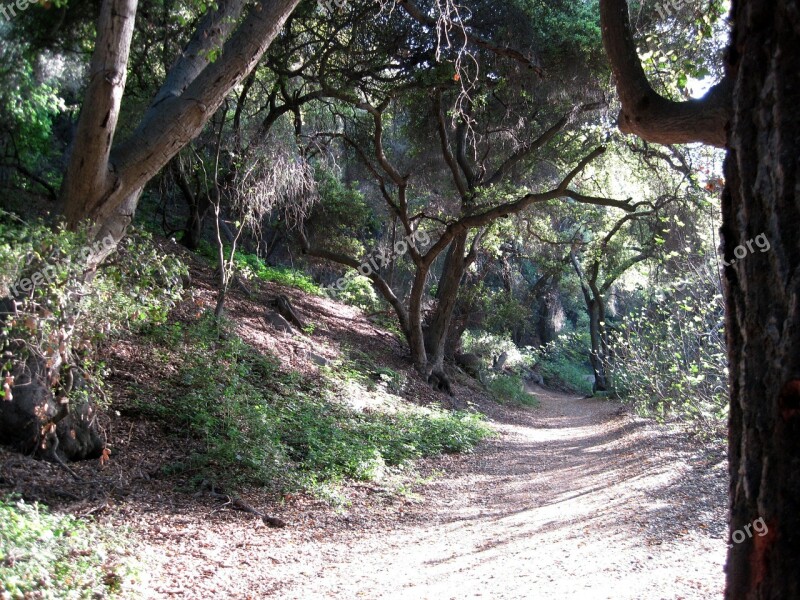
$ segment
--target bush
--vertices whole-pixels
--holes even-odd
[[[505,366],[513,368],[522,365],[522,355],[519,349],[509,337],[494,334],[480,330],[466,330],[462,336],[462,347],[464,352],[477,354],[479,356],[493,358],[498,356],[504,352],[509,356]]]
[[[236,266],[244,276],[250,278],[257,277],[263,281],[272,282],[299,289],[307,293],[318,295],[323,295],[324,293],[320,286],[314,282],[312,278],[305,273],[288,267],[274,266],[268,266],[259,256],[238,252],[235,258]]]
[[[545,383],[549,387],[566,391],[590,395],[593,391],[591,377],[593,372],[588,361],[588,354],[590,345],[588,332],[573,332],[560,335],[556,340],[538,348],[528,348],[525,353],[526,359],[532,368],[538,369]]]
[[[69,516],[54,515],[38,504],[28,504],[21,500],[6,499],[0,501],[0,595],[4,598],[62,598],[89,599],[115,597],[121,593],[125,580],[132,575],[124,551],[124,542],[107,531]]]
[[[182,278],[188,271],[180,261],[165,254],[155,246],[149,234],[134,231],[118,245],[116,254],[99,267],[92,283],[83,283],[87,252],[99,243],[89,241],[85,231],[71,232],[59,227],[52,229],[41,223],[26,223],[13,215],[0,210],[0,298],[16,297],[15,313],[3,322],[0,331],[0,346],[7,358],[1,368],[9,374],[30,355],[52,363],[58,358],[80,371],[83,379],[96,391],[101,392],[104,366],[95,360],[97,345],[122,332],[145,324],[162,322],[182,294]]]
[[[357,274],[353,271],[349,271],[343,278],[343,284],[340,288],[336,288],[334,294],[337,299],[346,304],[357,307],[366,312],[373,312],[378,311],[381,307],[381,302],[376,293],[373,285],[370,279],[362,275]]]
[[[223,481],[227,485],[255,484],[270,487],[276,491],[298,487],[309,489],[345,478],[372,479],[379,477],[387,467],[404,465],[416,458],[444,453],[468,451],[491,432],[479,416],[463,413],[450,413],[439,410],[399,411],[395,413],[359,412],[334,400],[335,390],[295,373],[281,371],[275,359],[262,356],[242,342],[225,322],[216,323],[209,315],[187,329],[164,328],[153,337],[168,345],[177,355],[168,359],[180,366],[176,386],[157,401],[139,402],[141,408],[183,434],[187,433],[197,441],[197,450],[187,465],[180,466],[197,480]]]
[[[669,416],[707,425],[707,430],[720,429],[727,417],[727,359],[725,345],[723,302],[714,274],[716,267],[712,264],[709,271],[710,275],[676,287],[666,286],[658,301],[625,318],[619,327],[612,331],[611,339],[617,356],[610,366],[617,393],[623,400],[632,404],[641,414],[654,416],[661,420]]]
[[[534,395],[527,392],[522,378],[518,376],[500,375],[496,375],[491,377],[488,383],[488,388],[497,401],[502,404],[508,404],[520,406],[535,407],[539,407],[539,401]]]

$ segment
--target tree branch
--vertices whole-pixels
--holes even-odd
[[[107,167],[112,145],[127,77],[127,65],[138,0],[105,0],[102,5],[98,26],[98,35],[90,67],[89,81],[79,120],[74,144],[61,191],[65,204],[65,215],[70,223],[74,224],[97,189],[106,189],[110,174]]]
[[[467,40],[473,45],[489,51],[497,55],[506,57],[521,63],[541,77],[544,75],[542,69],[532,60],[526,57],[520,52],[510,48],[498,46],[480,35],[468,31],[463,24],[459,24]],[[437,26],[437,22],[432,18],[427,16],[415,3],[408,0],[398,0],[398,3],[409,16],[421,24],[436,30]]]
[[[725,147],[727,143],[727,127],[732,115],[732,99],[733,81],[727,76],[701,99],[675,102],[660,96],[650,85],[641,64],[631,32],[627,0],[600,0],[600,9],[602,38],[611,65],[622,107],[617,121],[621,132],[634,134],[650,142],[669,144],[699,142],[718,147]]]
[[[400,300],[395,294],[387,282],[376,272],[373,270],[368,276],[387,302],[393,307],[397,315],[400,326],[406,337],[410,337],[410,324],[408,313]],[[302,251],[306,255],[330,261],[359,270],[363,263],[351,257],[343,254],[316,248],[312,248],[302,226],[298,228]]]

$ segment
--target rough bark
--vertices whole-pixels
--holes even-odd
[[[645,74],[638,56],[630,25],[627,0],[602,0],[600,4],[601,26],[603,42],[613,72],[622,109],[619,115],[618,124],[621,131],[637,135],[647,141],[665,144],[699,142],[723,148],[727,141],[727,127],[731,117],[731,101],[732,81],[727,76],[701,99],[678,102],[672,101],[658,94],[651,86]]]
[[[57,461],[97,458],[105,445],[100,435],[95,416],[95,407],[91,401],[72,406],[66,402],[66,393],[84,388],[82,379],[73,369],[69,374],[69,387],[63,382],[56,384],[66,370],[61,355],[57,352],[48,357],[32,355],[26,360],[16,362],[11,372],[14,383],[12,387],[13,400],[0,399],[0,443],[14,447],[18,451]],[[0,301],[0,324],[14,314],[13,299],[7,298]],[[23,344],[17,343],[7,349],[17,357],[27,354]],[[57,396],[56,387],[61,391]]]
[[[744,532],[733,539],[728,556],[726,598],[733,599],[800,598],[800,360],[800,120],[800,6],[796,0],[743,0],[733,3],[734,32],[730,52],[730,77],[735,81],[732,126],[725,169],[726,185],[723,195],[723,236],[726,267],[724,273],[731,386],[729,438],[731,517],[730,532]],[[736,261],[734,249],[763,232],[769,239],[772,251],[755,253]],[[747,527],[762,518],[769,533],[746,535]]]
[[[65,203],[64,210],[67,221],[75,223],[83,219],[93,206],[103,200],[101,192],[109,189],[113,184],[114,177],[107,167],[111,151],[127,76],[127,66],[138,0],[106,0],[102,6],[97,28],[98,34],[90,66],[89,80],[72,150],[61,193]]]

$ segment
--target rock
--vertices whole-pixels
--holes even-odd
[[[324,357],[314,353],[308,352],[306,356],[310,361],[322,367],[330,366],[331,362]]]
[[[455,354],[454,358],[457,364],[462,367],[465,371],[474,376],[478,376],[484,365],[483,360],[477,354],[471,353],[465,353],[461,354]]]
[[[293,329],[289,322],[283,317],[279,314],[273,311],[268,311],[265,316],[265,320],[274,328],[280,331],[287,333],[292,333]]]
[[[531,371],[525,374],[525,379],[530,382],[537,385],[542,386],[544,385],[544,381],[542,375],[534,371]]]
[[[272,306],[276,308],[277,312],[286,320],[294,325],[302,331],[305,327],[305,323],[299,318],[290,301],[284,294],[279,294],[272,302]]]
[[[503,351],[499,356],[495,358],[493,362],[493,366],[494,370],[499,371],[503,370],[508,359],[508,353]]]

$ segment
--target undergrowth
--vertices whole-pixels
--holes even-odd
[[[81,599],[112,598],[121,596],[128,581],[134,576],[124,552],[125,543],[119,535],[67,515],[54,515],[43,506],[12,498],[0,499],[0,597],[12,599],[23,598],[58,598]]]
[[[555,340],[539,348],[526,350],[526,357],[533,367],[540,372],[546,385],[552,388],[570,392],[575,392],[589,395],[593,393],[591,379],[592,371],[588,361],[588,355],[587,348],[589,347],[588,334],[584,332],[573,332],[561,335]]]
[[[497,402],[501,404],[506,404],[530,407],[534,408],[539,406],[539,401],[534,395],[527,392],[522,378],[514,375],[496,375],[491,377],[487,384],[489,390]]]
[[[322,288],[308,275],[302,271],[282,266],[271,266],[258,256],[254,254],[243,252],[239,249],[234,258],[234,262],[239,273],[247,279],[257,278],[263,281],[275,283],[299,289],[307,293],[323,296],[325,294]],[[218,260],[217,249],[211,246],[207,241],[203,240],[198,250],[199,254],[214,262]],[[226,246],[225,251],[226,258],[230,257],[230,247]]]
[[[234,334],[230,325],[207,316],[188,326],[179,323],[155,328],[150,335],[169,351],[160,353],[163,359],[178,367],[178,374],[158,400],[141,400],[138,405],[146,413],[161,420],[173,432],[191,439],[194,451],[186,462],[172,465],[171,469],[189,476],[197,483],[204,480],[226,486],[260,485],[278,492],[293,489],[317,490],[322,485],[347,479],[370,480],[382,478],[388,468],[405,466],[415,459],[447,453],[467,452],[491,432],[479,415],[430,409],[360,412],[336,400],[336,388],[327,382],[313,381],[297,373],[282,371],[274,358],[259,354]]]

